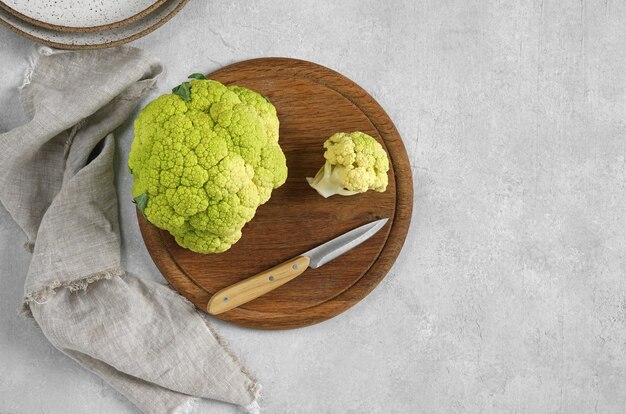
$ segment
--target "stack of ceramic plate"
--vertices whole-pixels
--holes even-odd
[[[0,0],[0,22],[14,31],[33,40],[53,47],[67,49],[88,49],[110,47],[132,41],[153,31],[169,20],[186,4],[188,0],[135,0],[131,1],[103,0]]]

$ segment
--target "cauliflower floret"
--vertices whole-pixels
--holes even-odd
[[[379,192],[384,192],[388,184],[387,173],[389,169],[389,163],[387,155],[382,146],[373,137],[361,132],[353,132],[351,133],[336,133],[326,140],[324,144],[325,151],[324,156],[326,161],[314,178],[308,177],[307,180],[312,188],[325,198],[335,195],[349,196],[372,190]]]
[[[227,87],[216,81],[196,79],[175,88],[175,93],[162,95],[147,105],[135,121],[135,135],[127,164],[134,177],[132,193],[135,201],[149,221],[159,228],[169,231],[181,246],[200,253],[224,252],[240,239],[242,227],[255,216],[257,207],[269,200],[272,190],[281,186],[288,176],[285,157],[278,143],[279,121],[274,106],[263,96],[245,88],[234,86]]]

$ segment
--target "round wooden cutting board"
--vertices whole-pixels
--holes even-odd
[[[286,184],[273,192],[270,201],[259,208],[253,220],[244,227],[242,239],[225,253],[204,255],[191,252],[178,246],[168,232],[159,230],[138,214],[140,228],[148,250],[156,264],[170,284],[204,312],[212,294],[223,288],[268,269],[356,227],[383,217],[390,219],[383,229],[366,242],[318,269],[308,269],[298,278],[263,296],[216,317],[242,326],[264,329],[286,329],[307,326],[336,316],[361,300],[381,281],[396,260],[407,234],[412,211],[413,189],[410,165],[401,138],[389,117],[373,98],[349,79],[325,67],[305,61],[282,58],[263,58],[236,63],[208,75],[209,79],[247,87],[267,96],[277,109],[280,122],[280,143],[286,156],[289,174]],[[385,193],[372,192],[349,197],[335,196],[325,199],[310,187],[305,178],[312,177],[323,164],[323,142],[335,132],[357,130],[370,134],[383,144],[390,157],[389,186]]]

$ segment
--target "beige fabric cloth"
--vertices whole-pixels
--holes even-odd
[[[115,141],[112,133],[131,113],[144,93],[153,86],[162,69],[158,62],[136,48],[121,47],[107,50],[74,52],[40,48],[22,89],[23,104],[31,119],[27,124],[0,135],[0,200],[26,234],[33,255],[26,279],[24,295],[24,311],[33,317],[54,346],[101,377],[146,413],[196,412],[193,407],[197,398],[215,399],[239,405],[251,412],[258,412],[257,398],[260,386],[224,346],[214,332],[188,301],[167,287],[127,273],[121,266],[117,203],[114,181],[113,158]]]

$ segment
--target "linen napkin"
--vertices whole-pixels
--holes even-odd
[[[23,105],[31,120],[21,127],[0,135],[0,201],[24,231],[33,254],[25,284],[23,311],[35,319],[44,334],[55,347],[104,379],[145,413],[192,413],[198,398],[216,399],[238,405],[253,413],[259,410],[257,400],[260,386],[221,342],[214,331],[187,300],[167,287],[126,272],[121,265],[117,199],[114,183],[113,160],[115,141],[112,131],[127,119],[144,93],[152,87],[162,70],[160,63],[137,48],[125,47],[95,51],[60,51],[43,47],[38,49],[21,90]]]

